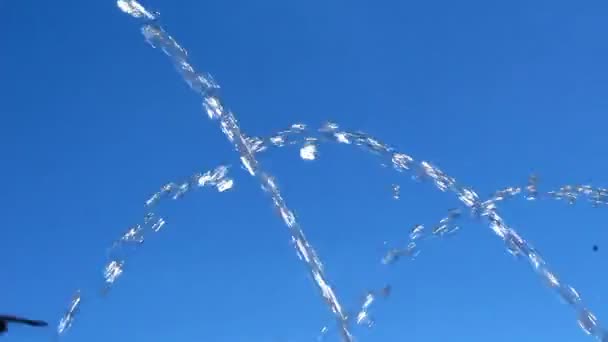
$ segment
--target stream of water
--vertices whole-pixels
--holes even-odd
[[[301,159],[315,161],[320,144],[331,143],[354,146],[377,155],[381,163],[418,180],[431,183],[440,191],[453,193],[463,208],[467,209],[474,219],[485,221],[493,233],[502,240],[510,253],[526,261],[545,284],[554,291],[576,312],[578,323],[585,333],[600,341],[608,341],[608,335],[595,316],[587,307],[574,287],[562,282],[535,248],[505,222],[498,212],[497,204],[518,196],[530,200],[548,198],[566,201],[571,204],[584,198],[594,206],[608,206],[608,190],[587,185],[566,185],[554,191],[539,192],[536,177],[532,175],[525,186],[508,188],[498,191],[488,199],[481,199],[471,187],[463,185],[429,162],[416,160],[367,134],[343,130],[336,123],[328,123],[317,129],[309,129],[306,125],[299,123],[267,138],[247,136],[240,127],[235,115],[222,101],[217,83],[207,74],[197,72],[189,61],[187,51],[159,24],[158,13],[150,11],[136,1],[118,0],[117,5],[125,13],[142,21],[141,31],[147,43],[155,49],[163,51],[183,79],[201,99],[204,113],[212,120],[218,122],[221,130],[238,154],[242,165],[260,184],[285,223],[298,256],[306,265],[322,298],[335,318],[340,335],[345,342],[354,341],[351,331],[352,324],[373,324],[369,311],[378,296],[389,296],[390,286],[366,293],[362,305],[351,318],[347,314],[325,273],[321,259],[305,236],[304,232],[280,190],[276,178],[267,172],[255,156],[272,148],[298,146]],[[162,231],[167,222],[151,210],[162,199],[177,200],[193,189],[211,187],[222,193],[232,188],[235,182],[228,174],[228,166],[220,166],[205,173],[198,173],[183,181],[164,185],[145,202],[145,212],[142,222],[130,227],[109,249],[107,263],[104,268],[101,295],[105,295],[123,273],[130,254],[138,250],[148,235]],[[411,228],[408,245],[389,249],[380,263],[391,264],[401,259],[413,258],[420,253],[420,241],[455,234],[461,229],[459,222],[464,213],[460,208],[449,209],[445,218],[431,226],[417,225]],[[58,336],[64,335],[75,322],[86,294],[78,290],[58,326]],[[397,201],[400,197],[400,185],[394,184],[390,195]],[[329,329],[323,326],[322,334]]]

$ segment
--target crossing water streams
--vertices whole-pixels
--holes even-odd
[[[294,124],[287,129],[268,137],[249,137],[240,125],[236,116],[222,99],[219,85],[207,74],[197,71],[191,63],[187,52],[160,24],[158,13],[150,11],[136,1],[120,0],[116,3],[121,10],[139,21],[144,40],[155,50],[163,52],[179,74],[201,101],[203,112],[223,133],[236,152],[243,167],[258,182],[275,208],[288,231],[297,255],[306,266],[322,299],[335,319],[342,341],[354,341],[352,326],[356,324],[370,325],[372,321],[369,311],[378,296],[388,296],[391,286],[367,292],[361,306],[352,317],[348,314],[341,298],[332,285],[331,275],[325,272],[321,257],[307,237],[278,185],[279,181],[265,169],[257,156],[269,150],[289,146],[298,146],[301,159],[314,161],[322,144],[335,144],[354,147],[377,156],[379,162],[406,176],[429,184],[443,192],[452,193],[458,201],[457,208],[449,210],[446,217],[433,225],[416,225],[411,228],[408,244],[387,250],[384,258],[378,262],[389,264],[418,255],[421,241],[456,234],[462,229],[465,216],[485,223],[510,253],[527,262],[541,280],[576,312],[578,323],[585,333],[598,340],[608,341],[608,335],[595,316],[588,308],[575,288],[563,282],[536,249],[522,236],[507,224],[498,211],[498,205],[509,199],[520,197],[529,201],[544,199],[564,200],[570,203],[586,199],[593,206],[608,206],[608,189],[596,188],[586,185],[568,185],[553,191],[543,192],[538,189],[537,178],[531,175],[528,183],[520,187],[510,187],[497,192],[489,198],[481,198],[472,187],[463,185],[428,161],[418,160],[365,133],[345,131],[336,123],[327,123],[316,129],[301,123]],[[162,233],[166,221],[153,211],[156,204],[164,200],[178,200],[187,193],[200,188],[213,188],[220,192],[229,191],[235,184],[228,166],[220,166],[210,171],[196,174],[185,180],[164,185],[145,202],[145,214],[140,223],[126,229],[125,233],[108,249],[108,260],[103,271],[102,295],[108,292],[123,273],[131,255],[139,249],[149,234]],[[94,293],[83,290],[76,293],[58,327],[58,336],[65,334],[74,323],[88,297]],[[391,196],[397,201],[401,195],[400,184],[393,184]]]

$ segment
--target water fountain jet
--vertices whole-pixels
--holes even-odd
[[[321,294],[337,319],[343,341],[352,341],[352,336],[349,330],[349,320],[324,273],[321,261],[307,240],[293,213],[287,206],[274,178],[263,170],[255,155],[271,146],[284,146],[289,135],[298,135],[304,132],[303,125],[295,125],[289,130],[271,138],[269,145],[260,139],[247,137],[243,134],[233,113],[224,106],[219,96],[219,87],[210,76],[197,73],[189,62],[187,53],[156,21],[158,15],[145,9],[141,4],[132,0],[120,0],[116,3],[122,11],[145,21],[141,32],[150,45],[163,51],[171,60],[178,71],[193,90],[201,96],[206,113],[212,120],[218,120],[222,131],[240,155],[241,161],[250,174],[258,179],[287,226],[299,255],[306,263]],[[360,147],[377,155],[399,172],[410,171],[418,178],[431,181],[441,192],[452,192],[475,216],[486,220],[494,233],[503,240],[508,251],[519,257],[527,259],[535,272],[571,306],[577,311],[579,324],[586,333],[600,340],[608,340],[608,336],[600,326],[594,314],[586,308],[576,290],[560,281],[536,250],[514,230],[507,225],[498,213],[496,203],[524,192],[519,188],[509,188],[496,193],[490,200],[482,201],[472,188],[460,185],[457,181],[427,161],[416,162],[409,156],[399,152],[365,133],[340,131],[336,124],[328,124],[315,132],[319,137],[304,137],[305,144],[300,151],[303,159],[312,160],[316,158],[317,142],[327,140]],[[608,190],[583,187],[563,187],[559,191],[548,193],[555,199],[565,199],[571,203],[581,196],[588,196],[595,205],[607,204]],[[459,216],[452,213],[432,230],[429,236],[439,236],[453,232],[459,229],[450,222]],[[527,200],[537,199],[539,194],[534,177],[526,187]],[[410,239],[416,240],[424,235],[425,227],[414,227]],[[106,278],[113,279],[120,275],[121,265],[117,263]],[[66,316],[72,318],[80,302],[79,296]],[[359,316],[365,318],[367,309],[374,299],[366,300]],[[408,255],[413,255],[416,249],[415,240],[408,245]],[[398,198],[398,188],[393,187],[393,197]],[[170,192],[174,190],[163,188],[162,192]],[[155,222],[162,227],[161,221]]]

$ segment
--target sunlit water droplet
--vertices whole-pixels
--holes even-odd
[[[581,302],[581,298],[578,292],[573,287],[566,285],[565,286],[561,286],[558,291],[561,298],[563,300],[568,304],[573,305],[577,305]]]
[[[415,225],[411,230],[410,234],[410,238],[411,240],[415,240],[421,237],[424,230],[424,226],[422,225]]]
[[[393,199],[398,200],[400,197],[400,185],[394,184],[392,185]]]
[[[140,4],[134,0],[118,0],[117,5],[122,11],[136,18],[145,18],[151,20],[158,18],[158,13],[156,12],[153,13],[148,11]]]
[[[158,232],[165,226],[166,222],[163,218],[159,218],[157,222],[153,224],[151,228],[154,232]]]
[[[307,144],[300,149],[300,157],[304,160],[315,160],[317,156],[317,149],[316,145],[312,144]]]
[[[219,192],[223,192],[232,189],[234,185],[234,181],[231,179],[222,179],[217,185],[217,189]]]
[[[598,332],[598,325],[597,318],[590,312],[586,309],[583,309],[579,314],[578,323],[581,328],[586,334],[591,335],[596,335]]]
[[[538,181],[538,180],[537,176],[533,175],[531,175],[528,180],[528,184],[526,188],[527,192],[527,194],[526,198],[529,200],[533,200],[537,199],[538,193],[537,185]]]
[[[375,297],[373,293],[369,292],[365,297],[365,299],[360,311],[357,315],[356,320],[357,324],[364,324],[368,326],[372,326],[373,322],[369,316],[369,309],[375,299]]]
[[[59,335],[64,334],[67,330],[71,328],[78,313],[79,313],[82,300],[80,291],[77,291],[72,298],[68,308],[66,312],[60,321],[57,328],[57,332]]]
[[[110,262],[109,262],[107,266],[105,267],[104,272],[104,279],[108,286],[111,286],[120,276],[123,272],[124,261],[118,261],[114,260]]]
[[[127,243],[132,242],[140,244],[144,242],[143,229],[141,225],[136,225],[128,230],[121,238],[120,241],[127,242]]]

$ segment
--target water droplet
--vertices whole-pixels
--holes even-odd
[[[157,222],[153,224],[154,225],[150,228],[155,232],[158,232],[165,226],[166,222],[163,218],[159,218]]]
[[[305,130],[306,129],[306,125],[302,123],[294,123],[296,124],[292,124],[291,129],[294,132],[301,132]]]
[[[221,117],[224,113],[224,109],[218,97],[212,96],[208,96],[204,98],[203,103],[206,112],[210,119],[217,119]]]
[[[154,13],[158,13],[156,12],[151,13],[147,10],[140,4],[134,0],[118,0],[116,3],[117,5],[123,12],[132,16],[135,18],[145,18],[151,20],[158,18]]]
[[[123,272],[124,261],[117,261],[113,260],[105,267],[104,272],[104,279],[107,285],[110,286],[118,279]]]
[[[528,180],[528,184],[526,188],[527,192],[526,200],[533,200],[537,199],[538,193],[537,185],[538,181],[538,177],[534,175],[531,175]]]
[[[564,286],[560,286],[558,290],[561,299],[565,301],[567,303],[571,305],[576,305],[580,303],[581,302],[581,298],[579,294],[573,287],[566,285]]]
[[[365,296],[364,302],[362,306],[360,311],[358,313],[356,319],[357,324],[364,324],[370,327],[372,326],[373,322],[369,316],[368,312],[371,305],[374,302],[375,298],[374,294],[370,292]]]
[[[276,146],[284,146],[285,142],[285,140],[283,136],[278,135],[270,138],[271,143]]]
[[[120,241],[127,242],[127,243],[132,242],[139,244],[143,243],[144,242],[143,229],[140,225],[136,225],[136,226],[129,228],[129,230],[121,237]]]
[[[396,184],[393,184],[392,187],[393,197],[396,201],[397,200],[400,198],[400,185]]]
[[[182,197],[188,192],[190,188],[190,184],[187,182],[182,184],[177,188],[177,190],[172,198],[175,200],[176,200]]]
[[[561,285],[559,281],[555,275],[548,270],[544,268],[541,272],[541,275],[543,279],[549,287],[553,288],[557,288]]]
[[[329,330],[327,326],[323,326],[320,331],[320,333],[318,337],[317,336],[317,341],[323,341],[325,338]]]
[[[234,185],[234,181],[231,179],[222,179],[217,185],[217,189],[219,192],[223,192],[232,189]]]
[[[414,160],[409,156],[401,153],[394,153],[392,157],[392,162],[394,167],[397,171],[401,171],[410,169],[412,161]]]
[[[338,132],[334,133],[334,136],[337,141],[337,142],[345,144],[351,144],[351,142],[349,138],[348,139],[348,134],[344,132]]]
[[[252,138],[247,138],[246,141],[248,147],[251,152],[256,153],[264,151],[268,148],[264,145],[264,141],[262,139],[255,137]]]
[[[598,325],[597,318],[590,312],[586,309],[582,309],[579,315],[578,323],[581,328],[586,334],[591,335],[595,335],[598,329]]]
[[[150,207],[157,203],[160,198],[160,194],[158,193],[154,193],[145,203],[145,205],[148,207]]]
[[[424,230],[424,226],[422,225],[415,225],[411,230],[410,234],[410,238],[411,240],[415,240],[421,237],[423,233]]]
[[[74,322],[76,315],[79,313],[81,304],[81,294],[79,289],[73,296],[70,302],[68,309],[60,321],[57,328],[57,332],[59,335],[63,334],[70,329]]]
[[[253,176],[255,175],[255,172],[249,159],[245,157],[241,157],[240,159],[242,164],[249,173]]]
[[[144,217],[144,224],[146,224],[150,222],[150,220],[152,220],[155,215],[153,214],[155,213],[146,213]]]
[[[317,149],[316,145],[312,144],[307,144],[301,148],[300,151],[300,157],[304,160],[315,160],[317,156]]]
[[[401,251],[397,249],[391,249],[393,250],[389,250],[385,256],[383,257],[382,262],[384,264],[391,264],[397,261],[402,254],[402,251]]]

